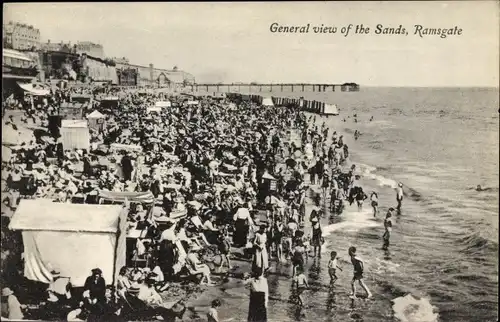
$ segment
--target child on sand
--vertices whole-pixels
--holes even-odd
[[[331,257],[328,263],[328,270],[330,277],[330,285],[333,285],[336,281],[338,278],[336,275],[336,271],[337,267],[341,272],[343,270],[338,266],[337,259],[337,253],[336,251],[332,251],[331,253]]]
[[[303,267],[299,266],[297,269],[297,274],[298,275],[293,278],[292,287],[292,294],[295,294],[294,298],[296,298],[300,307],[304,306],[304,300],[303,302],[302,294],[309,286],[307,281],[307,277],[305,275],[303,271]]]
[[[219,322],[217,308],[221,306],[221,304],[220,300],[216,299],[211,302],[211,308],[210,308],[208,313],[207,314],[207,321],[210,322]]]

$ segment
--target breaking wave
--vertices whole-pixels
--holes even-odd
[[[423,298],[418,299],[411,294],[407,294],[406,296],[399,297],[393,300],[393,307],[394,317],[403,322],[437,322],[439,315],[437,312],[437,308],[431,304],[429,299]]]

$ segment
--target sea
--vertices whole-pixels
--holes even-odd
[[[367,202],[362,210],[350,205],[336,221],[324,223],[323,232],[326,240],[321,260],[308,259],[307,272],[311,286],[305,293],[306,307],[301,310],[289,303],[291,267],[286,263],[272,263],[269,278],[270,298],[268,316],[270,321],[394,321],[411,322],[460,321],[483,322],[498,321],[499,124],[499,88],[393,88],[361,87],[360,92],[298,93],[285,92],[253,93],[265,96],[290,97],[321,101],[338,105],[340,116],[316,117],[316,123],[319,127],[324,121],[330,129],[344,135],[344,140],[349,146],[350,162],[355,164],[362,177],[363,186],[368,195],[374,190],[379,194],[380,213],[375,219],[370,206]],[[228,287],[220,315],[222,321],[245,321],[248,308],[248,291],[235,284]],[[365,282],[374,295],[373,299],[349,299],[352,268],[347,252],[349,246],[357,247],[359,256],[365,261]],[[404,185],[405,195],[401,214],[394,217],[390,251],[382,251],[383,219],[388,208],[396,205],[395,188],[400,181]],[[330,289],[327,264],[331,250],[337,251],[341,268],[336,286]],[[361,133],[357,141],[353,138],[355,129]],[[484,191],[476,191],[476,185],[481,185]],[[364,293],[358,285],[358,294]]]

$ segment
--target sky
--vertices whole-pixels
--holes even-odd
[[[145,65],[152,63],[157,67],[169,69],[175,66],[193,74],[198,82],[325,83],[355,82],[367,86],[499,86],[499,5],[497,1],[417,2],[374,2],[327,2],[171,3],[16,3],[4,4],[4,20],[31,24],[40,29],[42,41],[90,41],[102,44],[107,57],[127,57],[131,63]],[[462,34],[445,38],[413,35],[416,23],[427,28],[462,28]],[[283,26],[302,26],[310,24],[309,33],[271,33],[270,26],[273,22]],[[377,24],[395,28],[401,25],[408,31],[408,35],[377,35],[373,33]],[[347,37],[341,34],[341,28],[350,25],[362,24],[371,29],[369,34],[355,34],[352,29]],[[311,27],[321,25],[338,27],[336,34],[315,34]]]

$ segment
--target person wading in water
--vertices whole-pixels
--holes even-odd
[[[392,213],[394,210],[394,208],[390,207],[386,215],[386,217],[384,221],[384,225],[385,231],[383,235],[383,242],[384,240],[383,246],[383,250],[388,250],[390,240],[392,229],[392,221],[391,216],[392,218]]]
[[[349,256],[351,257],[351,261],[353,265],[354,271],[353,278],[351,284],[352,290],[352,294],[349,296],[353,299],[356,299],[356,289],[355,282],[358,281],[361,286],[367,294],[367,298],[371,298],[373,296],[369,290],[363,280],[364,264],[361,258],[356,255],[356,247],[351,246],[348,250]]]
[[[403,184],[401,183],[399,183],[397,188],[396,191],[397,211],[399,215],[401,212],[402,203],[403,199],[404,192],[403,191]]]

